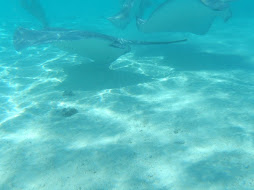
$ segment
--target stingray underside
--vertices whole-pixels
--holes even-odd
[[[137,22],[138,27],[140,31],[147,32],[188,32],[200,35],[205,34],[209,29],[215,18],[219,13],[219,11],[212,10],[206,6],[199,0],[169,0],[156,9],[146,21],[141,22]]]
[[[106,39],[94,38],[84,38],[86,39],[75,40],[71,40],[54,42],[53,45],[57,47],[62,50],[82,56],[87,58],[91,60],[92,62],[101,64],[102,63],[110,63],[114,61],[123,55],[130,51],[130,46],[126,45],[121,45],[115,44],[111,41]]]

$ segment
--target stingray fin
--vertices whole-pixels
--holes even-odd
[[[131,22],[131,18],[133,13],[133,8],[135,1],[136,0],[125,0],[122,6],[122,8],[117,14],[113,16],[108,18],[109,21],[116,26],[121,29],[122,29],[126,28],[129,23]]]
[[[21,0],[21,6],[29,13],[33,16],[39,21],[43,24],[42,25],[46,28],[48,27],[48,21],[46,17],[46,15],[43,8],[40,3],[39,0]]]
[[[40,39],[41,33],[36,31],[35,33],[34,30],[24,29],[26,28],[19,27],[15,32],[13,38],[13,43],[15,50],[20,51],[28,47],[39,43],[38,39]]]
[[[230,8],[226,9],[226,10],[222,12],[222,17],[224,20],[224,22],[226,22],[232,18],[232,12]]]

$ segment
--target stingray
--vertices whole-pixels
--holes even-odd
[[[65,51],[79,55],[87,58],[91,60],[96,63],[110,63],[114,61],[131,50],[131,46],[136,45],[157,45],[177,43],[186,41],[186,39],[180,40],[161,42],[136,41],[132,40],[127,40],[99,33],[87,31],[77,30],[58,29],[36,30],[32,30],[23,28],[19,28],[14,32],[13,42],[15,49],[19,51],[30,46],[34,46],[44,44],[52,44]]]
[[[147,20],[137,19],[137,26],[141,32],[188,32],[200,35],[204,34],[208,31],[212,24],[214,20],[217,16],[225,16],[225,21],[229,18],[225,12],[229,9],[226,9],[228,5],[227,3],[223,3],[219,4],[217,2],[223,0],[169,0],[159,6],[150,16]]]
[[[48,27],[48,22],[46,18],[46,15],[41,5],[39,0],[21,0],[20,3],[21,1],[21,6],[29,13],[37,19],[42,23],[43,27]]]

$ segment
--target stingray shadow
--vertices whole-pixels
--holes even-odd
[[[83,64],[74,66],[66,67],[65,66],[64,71],[67,75],[67,78],[56,88],[63,90],[69,89],[74,90],[91,91],[96,90],[111,89],[124,87],[152,81],[151,78],[143,75],[127,72],[116,70],[109,70],[109,65],[101,66],[96,65],[92,64]]]
[[[165,48],[158,48],[148,49],[144,48],[143,50],[137,52],[135,55],[139,57],[147,55],[152,56],[163,56],[164,60],[159,64],[172,67],[178,71],[219,71],[242,70],[254,70],[254,64],[245,57],[240,55],[230,54],[225,54],[213,52],[209,53],[205,52],[201,52],[200,49],[195,46],[188,44],[183,45],[175,45],[169,46]]]

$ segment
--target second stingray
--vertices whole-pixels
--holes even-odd
[[[214,1],[210,2],[202,0],[168,0],[156,9],[150,16],[147,20],[137,20],[137,25],[140,31],[147,32],[188,32],[200,35],[204,34],[208,31],[212,24],[214,20],[217,16],[223,16],[225,21],[231,16],[228,3],[226,7],[224,4],[217,4],[216,10],[212,5],[219,0]]]

